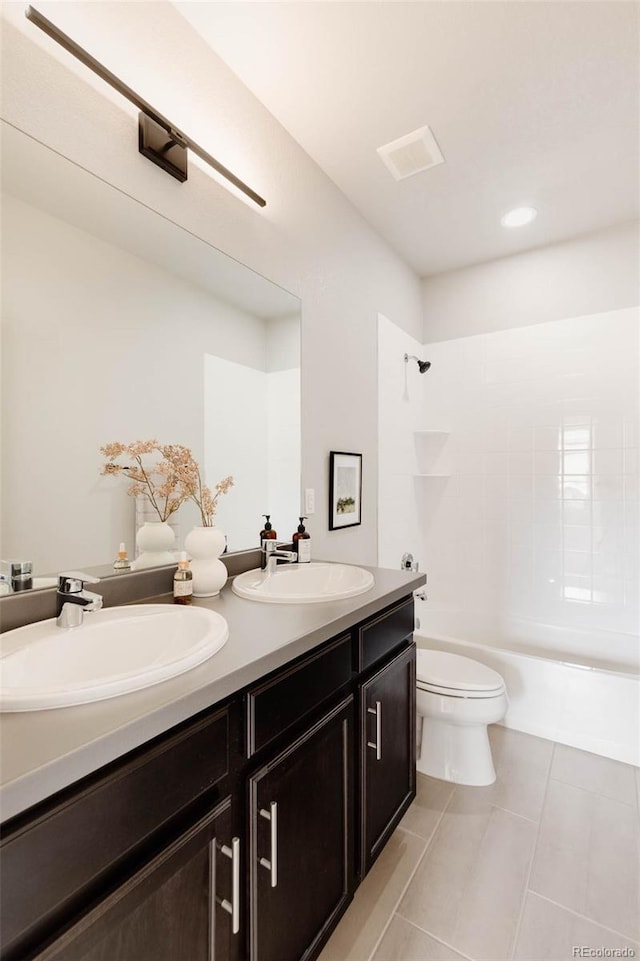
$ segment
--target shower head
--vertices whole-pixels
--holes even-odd
[[[412,359],[416,361],[418,365],[420,374],[422,374],[429,370],[431,366],[431,362],[427,361],[423,361],[418,358],[414,355],[409,355],[405,353],[404,358],[405,363]]]

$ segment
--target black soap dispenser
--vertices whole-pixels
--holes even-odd
[[[261,568],[266,570],[267,558],[264,552],[264,542],[267,540],[277,540],[277,532],[272,527],[270,520],[270,515],[266,514],[264,516],[266,520],[264,528],[260,533],[260,547],[263,552],[261,559]]]
[[[310,563],[311,559],[311,539],[310,535],[306,530],[303,522],[308,518],[301,516],[297,531],[292,538],[294,551],[297,555],[297,559],[298,563]]]

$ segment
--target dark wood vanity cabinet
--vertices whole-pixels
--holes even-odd
[[[415,794],[415,646],[412,642],[413,600],[410,595],[234,696],[231,700],[150,743],[7,825],[2,841],[2,961],[314,961],[365,875]]]
[[[354,709],[353,696],[348,697],[249,778],[249,817],[250,821],[249,872],[250,961],[301,961],[314,956],[325,935],[346,907],[351,897],[353,882],[353,766],[352,762]]]
[[[360,686],[360,722],[361,726],[360,753],[361,774],[360,863],[361,877],[366,874],[414,797],[416,780],[415,767],[416,740],[415,731],[415,644],[410,644]]]
[[[228,799],[197,821],[129,877],[104,896],[75,923],[34,955],[34,961],[214,961],[238,961],[242,957],[239,915],[233,918],[239,908],[240,872],[238,841],[232,842],[230,812],[231,800]]]
[[[157,961],[158,953],[139,954],[133,930],[160,932],[160,917],[172,904],[171,892],[180,895],[172,915],[178,936],[180,903],[190,899],[186,891],[206,857],[218,868],[221,879],[215,890],[216,897],[226,884],[226,857],[213,858],[215,840],[231,847],[231,773],[239,746],[239,712],[231,703],[184,724],[101,770],[4,827],[0,848],[0,932],[2,961],[21,961],[32,958],[95,959],[114,961]],[[198,895],[201,903],[214,894],[214,887]],[[211,908],[207,916],[212,927],[219,916]],[[169,939],[167,914],[162,942]],[[133,926],[125,920],[128,914],[137,919]],[[222,927],[215,940],[223,937]]]

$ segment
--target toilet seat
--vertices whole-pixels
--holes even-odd
[[[447,696],[463,698],[487,698],[500,696],[505,690],[504,680],[497,672],[472,659],[458,655],[440,651],[419,649],[417,653],[417,668],[416,673],[417,689]]]

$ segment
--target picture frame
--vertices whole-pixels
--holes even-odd
[[[336,530],[360,525],[362,521],[362,454],[349,452],[330,451],[329,496],[329,530]]]

